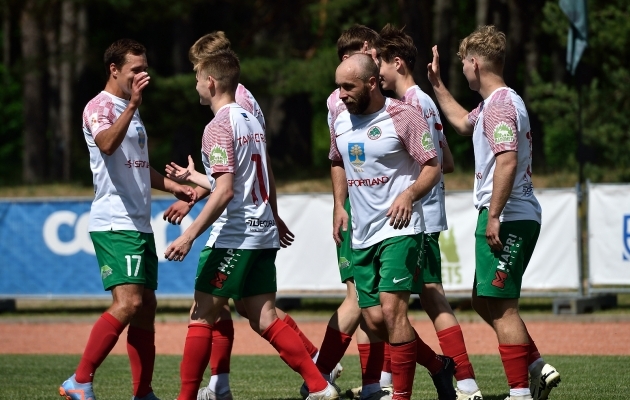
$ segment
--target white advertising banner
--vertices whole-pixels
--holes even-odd
[[[346,290],[340,281],[334,243],[332,239],[332,194],[301,194],[297,195],[279,195],[278,202],[280,215],[296,237],[293,245],[278,252],[277,261],[278,292],[309,291],[329,291]],[[543,222],[539,240],[523,281],[523,290],[548,291],[578,288],[577,223],[577,200],[575,190],[571,189],[535,191],[543,209]],[[445,291],[469,291],[472,287],[474,276],[475,250],[474,232],[476,227],[477,213],[472,204],[472,192],[458,192],[446,194],[446,208],[449,230],[441,233],[440,244],[442,255],[442,276]]]
[[[630,184],[589,184],[588,189],[589,274],[590,285],[630,285]]]

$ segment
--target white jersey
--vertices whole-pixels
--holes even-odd
[[[438,109],[432,99],[415,84],[407,90],[401,101],[414,106],[426,119],[434,144],[436,144],[436,150],[439,163],[442,165],[443,159],[443,148],[448,146],[443,130]],[[445,207],[445,194],[443,174],[441,172],[439,183],[434,186],[429,193],[422,198],[422,205],[426,230],[427,233],[431,233],[440,232],[448,229]]]
[[[327,100],[328,116],[328,124],[330,129],[333,130],[332,124],[333,120],[337,118],[339,114],[347,109],[345,104],[343,102],[339,97],[340,90],[337,89],[331,93]]]
[[[259,122],[264,130],[266,130],[266,125],[264,115],[258,103],[250,91],[244,87],[245,86],[239,83],[236,90],[235,95],[235,99],[236,103],[242,107],[247,111],[253,115]]]
[[[532,156],[532,138],[527,110],[521,97],[513,90],[505,86],[496,90],[468,115],[468,120],[474,127],[473,140],[475,160],[475,168],[476,182],[474,192],[474,204],[477,209],[488,208],[491,201],[493,186],[493,176],[496,163],[495,154],[506,151],[516,151],[518,157],[516,174],[511,194],[500,216],[500,221],[531,220],[541,222],[541,208],[533,192],[531,160]]]
[[[220,248],[257,249],[280,248],[277,229],[271,207],[268,202],[269,184],[266,153],[266,140],[263,128],[254,116],[236,103],[231,103],[220,108],[211,122],[206,126],[202,141],[202,160],[208,177],[218,173],[234,173],[234,181],[233,185],[234,197],[214,224],[206,246]]]
[[[425,118],[415,108],[397,100],[386,98],[384,107],[377,112],[369,115],[353,115],[346,110],[340,113],[332,121],[330,159],[334,161],[343,161],[347,180],[350,202],[352,210],[353,248],[366,248],[391,237],[421,233],[425,230],[421,201],[414,203],[411,221],[408,227],[401,229],[394,229],[389,223],[389,219],[386,214],[396,197],[416,181],[422,165],[437,155]]]
[[[128,101],[103,91],[86,104],[83,114],[83,131],[90,155],[90,166],[92,171],[95,196],[91,206],[88,231],[129,230],[151,233],[151,187],[147,137],[145,128],[137,110],[134,114],[121,145],[109,156],[99,150],[94,140],[98,134],[112,126],[128,105]]]

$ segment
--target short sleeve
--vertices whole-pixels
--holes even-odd
[[[421,165],[423,165],[433,158],[437,156],[435,145],[432,138],[427,121],[424,117],[422,109],[419,105],[414,107],[401,103],[393,103],[388,110],[392,118],[397,133],[410,155]]]
[[[484,134],[487,139],[494,154],[506,151],[516,151],[518,147],[517,132],[518,132],[517,115],[514,105],[509,102],[491,102],[484,108],[483,123],[483,128]]]
[[[205,128],[202,140],[202,150],[205,154],[208,160],[211,170],[211,174],[227,172],[234,173],[236,168],[234,149],[234,133],[229,116],[229,112],[224,112],[214,118]]]
[[[481,102],[477,107],[468,114],[468,120],[473,127],[474,127],[476,123],[483,106],[483,102]]]
[[[101,132],[109,128],[114,124],[116,117],[114,110],[114,102],[107,96],[101,94],[90,101],[85,108],[83,114],[84,124],[90,132],[93,138],[94,138]]]

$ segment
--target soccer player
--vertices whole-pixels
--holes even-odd
[[[461,41],[458,54],[463,64],[463,72],[471,89],[479,93],[484,100],[472,112],[468,112],[454,99],[441,80],[437,47],[433,46],[433,61],[428,66],[428,76],[444,115],[460,135],[472,136],[475,158],[475,173],[474,204],[479,213],[476,231],[476,267],[472,298],[474,310],[495,330],[499,345],[499,350],[510,389],[509,400],[547,399],[551,390],[560,383],[560,375],[556,369],[543,361],[519,314],[518,305],[523,275],[534,250],[540,232],[541,208],[533,192],[532,177],[532,136],[527,110],[521,97],[504,83],[503,72],[507,37],[493,26],[481,26]],[[532,380],[528,386],[528,370]]]
[[[338,392],[322,378],[303,345],[297,333],[276,315],[275,306],[276,279],[275,257],[281,238],[287,236],[288,230],[277,213],[275,185],[268,169],[265,133],[262,127],[253,115],[234,102],[240,73],[239,60],[232,50],[224,49],[192,61],[197,75],[197,88],[201,104],[209,105],[215,116],[205,129],[202,144],[202,158],[213,192],[200,214],[186,231],[167,248],[165,255],[168,260],[182,261],[189,251],[194,240],[213,224],[209,242],[201,254],[196,277],[194,299],[181,367],[181,388],[178,400],[196,400],[203,373],[211,353],[213,324],[230,298],[242,299],[251,327],[277,349],[282,359],[305,379],[312,391],[309,395],[310,400],[338,399]]]
[[[424,249],[425,261],[423,271],[424,284],[420,297],[422,306],[433,322],[443,353],[453,358],[456,364],[457,395],[458,400],[481,400],[482,396],[475,379],[474,371],[469,359],[460,326],[445,296],[441,275],[441,257],[439,243],[440,232],[447,229],[443,175],[440,181],[422,200],[422,205],[426,229],[424,236]],[[453,159],[444,135],[438,109],[432,99],[415,84],[413,72],[417,55],[417,50],[411,37],[388,23],[380,32],[382,41],[380,74],[382,89],[393,91],[398,99],[417,108],[426,118],[434,143],[440,143],[436,148],[438,160],[443,167],[443,173],[451,172],[453,168]]]
[[[234,329],[229,305],[226,305],[221,311],[218,319],[213,326],[212,334],[213,348],[210,361],[211,376],[207,386],[199,390],[198,400],[232,400],[232,395],[229,383],[230,359],[234,338]],[[230,41],[221,30],[207,34],[196,41],[189,51],[190,60],[202,59],[214,52],[230,48]],[[255,116],[264,130],[266,126],[264,115],[258,103],[249,90],[239,83],[235,95],[235,102]],[[276,307],[277,316],[297,332],[314,362],[317,358],[319,351],[300,329],[292,317]],[[190,211],[192,204],[182,201],[175,201],[164,213],[164,219],[175,224],[181,223],[181,221]],[[199,201],[208,196],[211,192],[210,188],[200,184],[196,189]],[[237,300],[234,304],[237,311],[241,316],[247,318],[247,314],[242,302]],[[281,247],[286,247],[290,245],[293,239],[292,234],[288,234],[280,243]],[[342,367],[338,363],[333,370],[332,376],[337,377]],[[271,165],[268,172],[273,175]]]
[[[383,98],[379,85],[379,69],[370,56],[356,53],[343,61],[336,70],[335,80],[340,90],[339,97],[347,109],[334,117],[331,126],[331,148],[330,153],[334,200],[333,237],[337,244],[341,243],[340,231],[348,224],[348,215],[344,208],[345,198],[349,195],[352,211],[352,252],[358,304],[370,330],[389,343],[394,393],[393,400],[410,399],[417,360],[427,366],[436,386],[440,399],[455,399],[456,395],[452,383],[454,364],[452,358],[436,355],[418,336],[406,315],[410,293],[420,293],[422,285],[421,268],[424,225],[421,200],[440,179],[440,170],[435,149],[425,118],[413,107],[396,100]]]
[[[112,293],[113,303],[94,325],[80,362],[74,374],[60,386],[59,393],[68,400],[95,400],[92,383],[96,370],[114,346],[123,330],[128,324],[127,348],[130,361],[133,385],[133,399],[156,400],[151,385],[155,356],[154,333],[158,262],[151,225],[151,188],[170,192],[185,202],[194,202],[196,195],[193,189],[168,180],[149,165],[147,134],[138,110],[142,102],[142,94],[150,80],[144,46],[134,40],[122,39],[110,45],[103,56],[108,78],[105,89],[88,103],[83,114],[83,132],[90,154],[90,166],[93,174],[95,197],[91,207],[89,229],[96,253],[104,288]]]

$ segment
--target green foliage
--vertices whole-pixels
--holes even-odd
[[[0,62],[0,80],[4,80],[1,84],[3,89],[0,92],[0,185],[14,184],[20,181],[21,177],[21,162],[22,130],[23,126],[22,113],[22,94],[21,85],[7,69]]]
[[[553,364],[562,373],[562,384],[552,392],[553,400],[592,400],[622,398],[620,394],[630,391],[630,381],[625,379],[629,357],[625,356],[566,356],[546,355],[545,360]],[[58,386],[72,373],[81,357],[74,355],[0,355],[0,383],[3,388],[3,398],[42,400],[56,396]],[[302,381],[299,375],[290,370],[278,356],[233,356],[230,378],[231,389],[237,399],[297,399]],[[115,400],[128,400],[131,396],[131,379],[128,358],[121,355],[110,355],[99,368],[94,385],[96,395],[100,398]],[[507,394],[508,388],[500,359],[498,355],[470,356],[475,369],[477,381],[486,400],[503,400]],[[163,399],[175,399],[179,386],[179,370],[180,356],[157,355],[156,360],[153,387],[157,395]],[[345,356],[342,361],[344,373],[337,383],[344,390],[361,385],[359,356]],[[414,383],[414,398],[435,398],[435,390],[428,375],[418,366]],[[206,369],[203,385],[208,383],[208,369]]]

